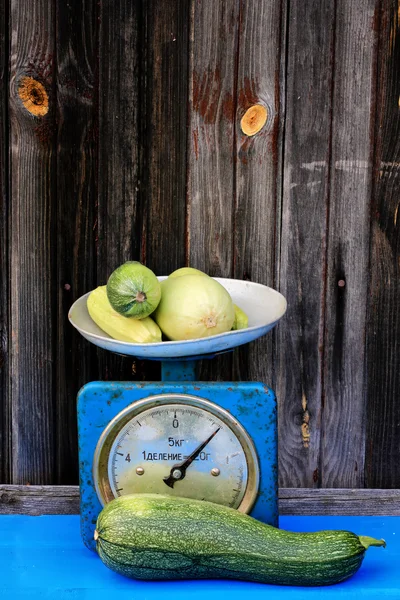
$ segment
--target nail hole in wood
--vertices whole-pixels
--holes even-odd
[[[252,106],[248,109],[244,115],[241,120],[241,128],[244,134],[248,136],[252,136],[259,132],[263,128],[266,123],[268,115],[267,110],[263,105],[257,104]]]
[[[21,78],[19,85],[18,92],[20,98],[25,108],[34,116],[38,117],[46,115],[49,109],[49,104],[48,95],[43,85],[32,77],[25,76]]]

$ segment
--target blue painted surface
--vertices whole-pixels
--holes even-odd
[[[197,360],[173,360],[169,361],[162,361],[161,366],[161,381],[195,381],[198,379],[196,375],[197,368],[199,361]]]
[[[233,581],[214,581],[148,582],[130,580],[111,571],[105,567],[96,554],[85,547],[81,539],[79,529],[79,516],[46,516],[37,517],[0,515],[0,598],[18,600],[42,599],[71,600],[100,600],[114,598],[121,600],[158,600],[162,599],[185,600],[211,600],[227,597],[231,600],[278,598],[282,600],[330,600],[345,598],[400,598],[400,517],[280,517],[280,527],[294,531],[313,531],[323,529],[344,529],[386,540],[387,548],[369,548],[360,570],[350,579],[334,586],[315,588],[285,587]]]
[[[235,382],[145,382],[91,382],[82,388],[78,396],[78,431],[80,474],[82,536],[88,547],[94,548],[93,536],[96,520],[101,508],[94,486],[92,470],[92,460],[98,440],[107,424],[122,410],[133,402],[152,395],[178,393],[194,395],[208,400],[217,404],[231,413],[251,435],[258,455],[260,470],[259,494],[251,513],[253,517],[273,525],[277,524],[278,514],[277,491],[277,438],[276,399],[272,390],[261,383]]]

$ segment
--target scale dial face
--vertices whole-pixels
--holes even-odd
[[[97,445],[93,463],[93,474],[97,495],[103,505],[118,496],[134,493],[150,493],[175,495],[210,501],[232,507],[244,512],[250,511],[257,495],[259,479],[258,459],[251,438],[237,420],[228,412],[215,404],[196,396],[175,394],[163,394],[135,402],[122,411],[111,421],[102,434]]]

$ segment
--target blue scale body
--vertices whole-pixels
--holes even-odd
[[[254,382],[203,382],[193,381],[193,370],[189,362],[185,365],[170,362],[162,365],[163,382],[91,382],[84,386],[78,394],[78,418],[81,519],[81,532],[84,543],[91,549],[95,548],[93,536],[97,517],[102,508],[96,493],[92,470],[94,453],[101,434],[112,419],[128,406],[149,396],[164,394],[184,394],[193,395],[213,402],[231,413],[245,429],[252,439],[258,456],[260,475],[258,495],[250,514],[257,519],[275,526],[278,524],[277,469],[277,431],[276,400],[274,392],[262,383]],[[171,381],[174,377],[180,380]]]

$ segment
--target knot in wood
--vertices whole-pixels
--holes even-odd
[[[43,84],[31,77],[26,76],[21,78],[19,85],[18,92],[20,98],[24,106],[33,116],[40,117],[46,115],[49,109],[49,101],[47,92]]]
[[[263,128],[266,123],[268,115],[267,109],[263,105],[255,104],[248,109],[244,115],[241,120],[241,128],[244,134],[248,136],[252,136],[259,132]]]

